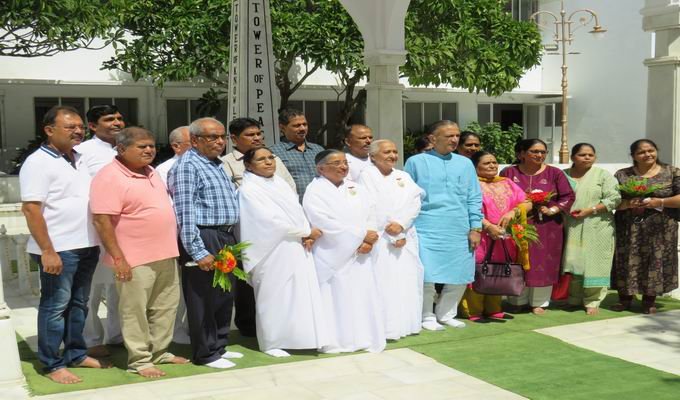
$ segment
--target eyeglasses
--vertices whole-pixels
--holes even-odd
[[[335,167],[344,166],[349,166],[348,161],[344,160],[346,161],[339,161],[329,162],[325,164],[328,165]]]
[[[72,132],[78,130],[83,131],[87,128],[83,125],[75,125],[59,126],[52,124],[53,127],[62,129],[66,131]]]
[[[545,150],[528,150],[528,153],[538,155],[545,155],[549,152]]]
[[[225,134],[221,135],[196,135],[199,137],[205,139],[206,142],[211,143],[215,142],[220,139],[224,141],[226,140],[227,136],[228,135]]]

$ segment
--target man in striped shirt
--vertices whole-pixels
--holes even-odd
[[[221,369],[235,366],[227,358],[240,358],[243,354],[226,351],[227,337],[229,332],[233,301],[232,294],[212,286],[215,255],[226,245],[236,243],[232,227],[238,222],[239,207],[234,186],[225,171],[219,157],[224,151],[227,139],[224,124],[212,118],[200,118],[189,126],[192,148],[179,158],[169,172],[168,183],[173,199],[178,224],[180,241],[180,265],[184,266],[182,273],[182,287],[186,304],[193,363]]]

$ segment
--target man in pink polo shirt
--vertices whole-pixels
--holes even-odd
[[[137,127],[130,127],[119,132],[116,137],[116,149],[118,153],[113,162],[102,168],[93,179],[90,194],[90,207],[94,217],[94,224],[106,251],[104,264],[111,267],[116,279],[116,286],[119,296],[119,314],[124,343],[128,351],[128,370],[149,378],[156,378],[166,374],[154,365],[164,363],[183,364],[189,361],[166,351],[172,339],[174,323],[179,297],[178,277],[175,258],[179,255],[177,243],[176,218],[165,185],[150,165],[155,156],[155,140],[150,131]]]

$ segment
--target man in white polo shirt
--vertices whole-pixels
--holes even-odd
[[[104,344],[121,344],[123,340],[118,315],[118,296],[111,271],[100,263],[97,268],[92,283],[89,307],[91,311],[87,319],[84,333],[88,349],[88,354],[95,357],[106,357],[110,353]],[[98,105],[90,108],[87,113],[88,127],[94,134],[92,138],[75,147],[76,151],[82,155],[82,160],[88,168],[91,177],[95,176],[102,167],[111,163],[118,152],[114,149],[116,134],[126,127],[123,117],[115,105]],[[106,325],[103,324],[98,314],[99,306],[105,298],[107,312]]]
[[[38,315],[38,356],[48,377],[55,382],[65,384],[79,383],[81,379],[68,370],[66,366],[100,368],[110,366],[88,356],[83,330],[88,310],[87,304],[91,281],[99,256],[99,247],[91,215],[88,210],[90,178],[87,168],[73,146],[80,143],[84,135],[83,121],[73,107],[55,106],[47,112],[44,118],[44,130],[48,138],[46,143],[27,158],[20,171],[20,183],[22,206],[31,235],[26,250],[40,267],[41,293]],[[60,354],[60,347],[63,343],[64,350]]]

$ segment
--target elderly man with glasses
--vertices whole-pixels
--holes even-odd
[[[227,358],[241,358],[242,354],[225,351],[230,325],[233,302],[232,294],[212,285],[215,256],[224,245],[236,243],[233,229],[239,218],[239,207],[235,188],[225,171],[219,157],[224,151],[227,140],[224,124],[213,118],[202,118],[192,122],[189,128],[192,148],[179,158],[168,174],[169,189],[173,199],[179,229],[180,245],[180,264],[184,267],[182,273],[182,287],[187,309],[193,364],[222,369],[234,366]]]
[[[162,181],[167,185],[167,176],[169,171],[174,165],[178,158],[192,147],[190,139],[189,128],[188,126],[181,126],[172,130],[169,135],[169,143],[174,153],[173,157],[158,165],[155,169]]]

